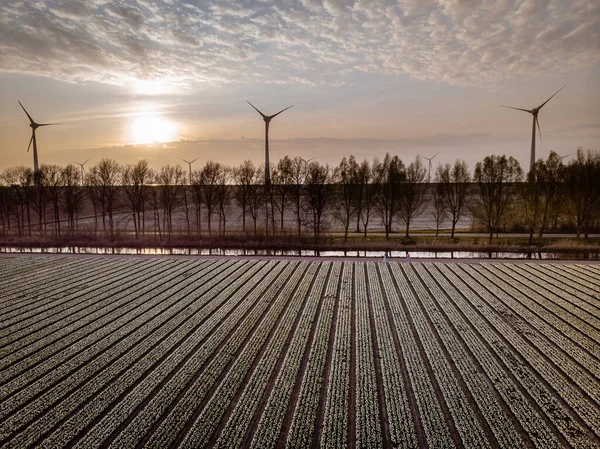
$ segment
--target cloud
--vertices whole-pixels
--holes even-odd
[[[188,3],[171,0],[97,0],[85,2],[70,0],[5,0],[0,6],[0,71],[34,73],[70,81],[95,81],[118,85],[129,85],[132,79],[163,79],[171,83],[208,84],[256,82],[282,84],[343,85],[354,75],[365,72],[393,75],[407,75],[415,79],[433,80],[450,84],[479,85],[494,81],[536,77],[584,70],[599,65],[600,3],[593,0],[418,0],[321,0],[302,0],[298,3],[260,2],[250,0]]]

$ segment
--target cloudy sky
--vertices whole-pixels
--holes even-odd
[[[600,149],[600,3],[596,0],[292,0],[288,1],[96,0],[1,0],[0,5],[0,168],[17,164],[32,165],[32,155],[26,151],[30,136],[27,118],[17,103],[19,99],[38,122],[61,122],[59,126],[41,128],[38,133],[40,163],[59,163],[112,157],[125,164],[146,157],[154,167],[190,158],[237,164],[244,159],[263,160],[264,123],[246,100],[270,115],[291,104],[295,106],[272,121],[270,133],[272,161],[288,154],[315,158],[333,164],[349,153],[370,159],[390,151],[406,160],[440,153],[436,160],[444,162],[463,157],[472,166],[486,154],[513,154],[527,168],[531,133],[531,117],[527,113],[501,108],[501,103],[526,109],[538,106],[563,85],[568,85],[540,113],[543,143],[538,145],[538,156],[545,157],[551,149],[565,155],[580,147]]]

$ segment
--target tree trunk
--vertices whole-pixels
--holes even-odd
[[[532,245],[533,243],[533,239],[534,231],[533,227],[530,227],[529,237],[528,244],[528,245]]]
[[[139,236],[138,235],[138,224],[136,215],[135,210],[132,215],[133,215],[134,228],[135,236],[136,240],[137,240]]]
[[[28,205],[27,209],[27,213],[28,227],[28,233],[30,237],[32,235],[31,228],[31,224],[30,209]]]
[[[246,230],[246,209],[245,202],[243,202],[242,207],[242,228],[244,234]]]
[[[207,222],[208,227],[209,239],[211,236],[212,229],[211,222],[211,212],[210,210],[208,211]]]
[[[60,235],[61,237],[61,232],[60,215],[59,206],[57,202],[55,205],[55,216],[57,227],[59,237]]]

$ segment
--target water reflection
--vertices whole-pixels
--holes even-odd
[[[209,248],[129,248],[75,247],[50,247],[46,248],[28,247],[0,247],[0,253],[71,254],[122,255],[177,255],[200,256],[276,256],[325,257],[331,258],[342,257],[373,258],[378,259],[407,259],[407,251],[335,251],[297,250],[239,249]],[[600,259],[600,254],[596,252],[583,253],[521,252],[507,252],[451,251],[409,251],[410,257],[417,259],[542,259],[591,259],[595,260]]]

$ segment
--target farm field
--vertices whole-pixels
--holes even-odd
[[[0,256],[0,447],[139,448],[312,448],[412,448],[421,447],[444,448],[592,448],[600,446],[600,264],[381,262],[169,258],[26,256]]]

